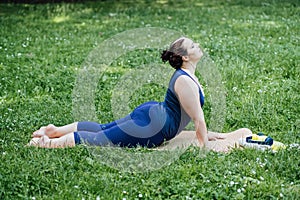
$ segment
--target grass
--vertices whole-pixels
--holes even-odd
[[[70,149],[47,149],[25,148],[24,145],[29,141],[31,132],[48,123],[63,125],[74,121],[72,113],[72,92],[78,71],[88,55],[98,44],[118,33],[135,28],[148,27],[162,27],[179,31],[199,42],[215,63],[221,75],[226,91],[226,120],[222,131],[226,132],[242,127],[248,127],[255,132],[262,131],[286,144],[299,143],[300,139],[299,103],[300,99],[299,32],[299,1],[254,0],[250,1],[235,0],[229,1],[192,0],[188,1],[106,1],[65,4],[0,4],[0,190],[0,199],[174,199],[300,199],[299,148],[292,148],[275,154],[252,150],[236,151],[226,154],[209,152],[204,157],[198,149],[190,148],[173,163],[158,170],[144,173],[131,173],[119,171],[101,163],[83,145]],[[145,63],[154,63],[161,64],[158,52],[151,49],[131,52],[118,58],[103,75],[99,81],[98,88],[101,94],[96,97],[96,112],[100,122],[108,122],[114,119],[110,104],[111,92],[118,81],[127,71]],[[138,90],[139,94],[132,97],[130,103],[131,109],[147,100],[161,100],[165,88],[150,84]],[[204,112],[210,115],[210,99],[208,97]]]

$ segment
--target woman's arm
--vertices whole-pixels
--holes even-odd
[[[191,118],[193,121],[195,125],[195,129],[197,138],[201,146],[205,147],[206,146],[208,142],[207,129],[206,125],[203,111],[200,104],[199,88],[198,87],[193,80],[192,80],[187,76],[181,76],[176,80],[174,88],[182,107],[185,111]]]

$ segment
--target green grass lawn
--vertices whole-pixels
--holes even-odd
[[[84,145],[69,149],[40,149],[23,147],[30,139],[31,132],[48,123],[63,125],[75,121],[72,110],[72,92],[75,85],[77,75],[90,52],[104,41],[121,32],[137,28],[159,27],[181,32],[185,35],[197,41],[210,56],[221,75],[226,91],[226,119],[221,131],[226,132],[242,127],[247,127],[256,132],[261,131],[286,144],[300,143],[300,88],[299,41],[300,14],[299,0],[253,0],[249,1],[237,0],[221,1],[213,0],[167,1],[148,1],[106,1],[65,4],[0,4],[0,195],[0,199],[247,199],[300,199],[300,148],[291,148],[275,153],[250,150],[235,150],[228,154],[210,152],[204,155],[198,149],[190,148],[171,164],[157,170],[140,173],[120,171],[102,163]],[[126,72],[146,63],[161,65],[159,51],[152,49],[131,51],[116,59],[100,78],[95,99],[96,116],[102,124],[114,119],[111,107],[112,91],[120,79]],[[147,100],[163,100],[165,88],[150,84],[139,89],[129,102],[130,109]],[[208,97],[203,111],[210,115],[211,102]],[[207,116],[208,127],[213,126]]]

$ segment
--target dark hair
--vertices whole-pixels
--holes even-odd
[[[178,69],[182,66],[183,62],[182,57],[183,56],[187,55],[187,50],[181,46],[184,40],[184,38],[181,39],[177,40],[171,44],[169,50],[164,50],[161,55],[161,58],[163,62],[167,62],[168,61],[171,66],[176,69]]]

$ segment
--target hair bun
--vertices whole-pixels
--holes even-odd
[[[164,50],[161,55],[161,58],[163,62],[165,62],[169,61],[172,56],[173,56],[173,52],[167,51],[169,50]]]
[[[181,38],[172,43],[169,49],[163,51],[161,55],[161,58],[163,62],[167,62],[168,61],[171,66],[176,69],[179,69],[182,65],[183,63],[182,56],[187,55],[187,51],[185,47],[182,46],[182,44],[184,40],[184,38]]]
[[[182,57],[179,55],[173,52],[166,50],[164,50],[161,55],[161,58],[163,62],[167,62],[168,61],[171,66],[176,69],[178,69],[182,66],[183,62]]]

